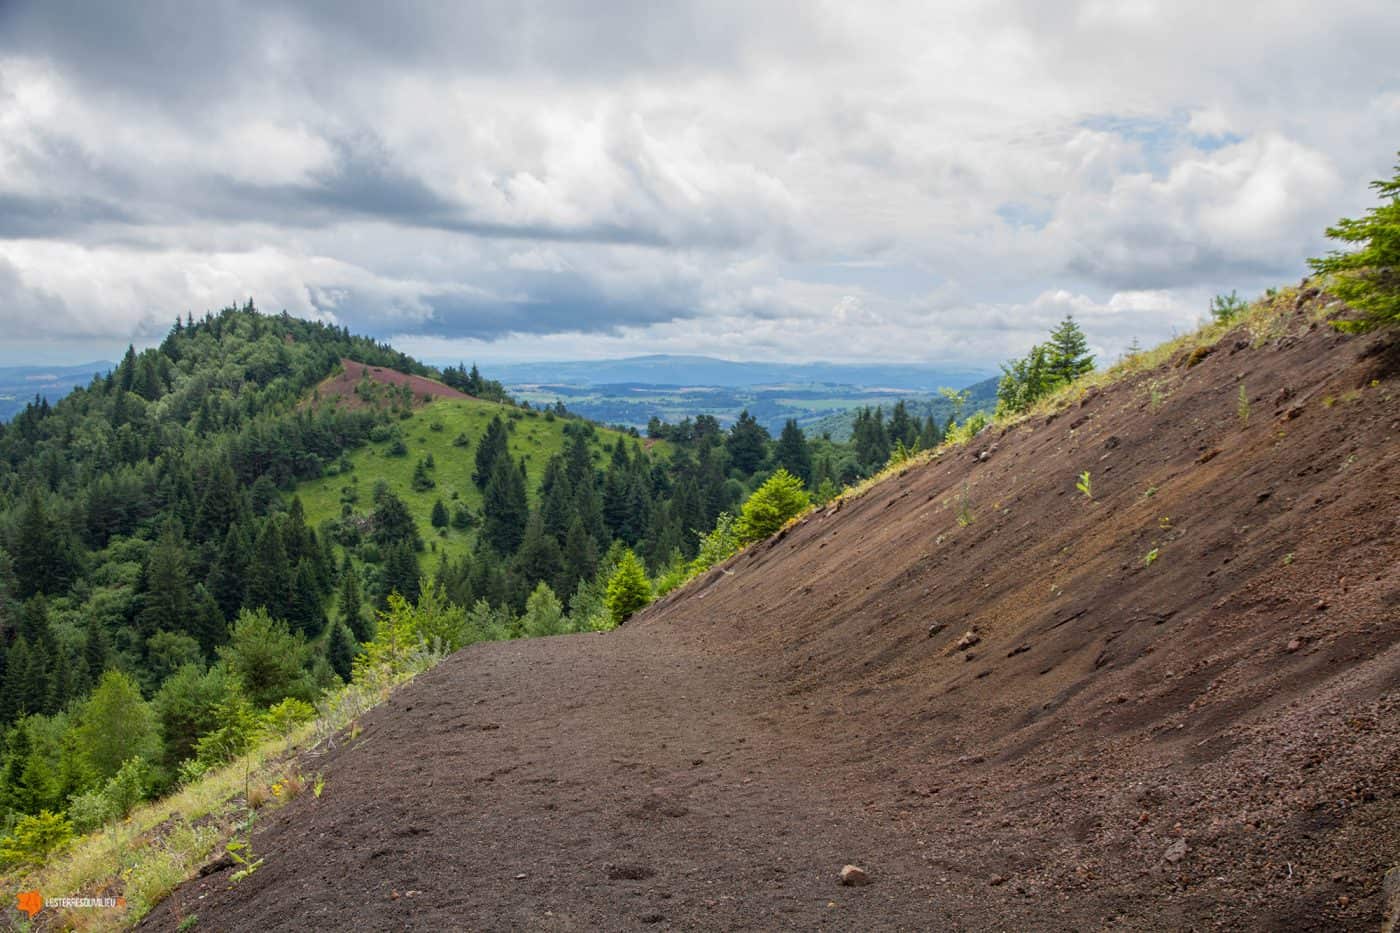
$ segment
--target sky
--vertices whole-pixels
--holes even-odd
[[[114,359],[128,343],[155,344],[179,315],[254,299],[261,309],[343,324],[428,359],[498,361],[695,353],[735,359],[930,362],[987,367],[1024,352],[1068,312],[1076,315],[1101,360],[1195,327],[1215,294],[1294,284],[1327,246],[1325,226],[1375,204],[1369,181],[1392,175],[1400,143],[1400,3],[1378,2],[1132,0],[923,2],[539,0],[237,2],[0,0],[0,365]]]

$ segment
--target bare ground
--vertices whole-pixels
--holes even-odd
[[[1183,360],[1096,393],[1056,417],[1037,419],[917,468],[754,548],[612,633],[479,645],[454,655],[365,718],[363,732],[313,763],[327,778],[320,800],[307,793],[263,822],[252,843],[266,865],[236,885],[225,870],[180,887],[144,924],[169,930],[194,913],[198,930],[445,929],[1214,930],[1375,930],[1382,920],[1381,875],[1400,860],[1400,353],[1395,337],[1345,338],[1299,317],[1261,348],[1230,336],[1195,366]],[[840,887],[836,872],[848,862],[869,870],[869,887]],[[1093,501],[1074,490],[1080,471],[1091,471]]]

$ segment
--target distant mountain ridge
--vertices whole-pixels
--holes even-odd
[[[44,397],[52,404],[68,394],[73,388],[88,383],[93,376],[111,371],[115,364],[109,361],[96,361],[85,364],[53,366],[16,366],[0,367],[0,422],[7,421],[20,411],[37,395]]]
[[[509,385],[532,384],[560,384],[589,385],[629,383],[676,386],[715,386],[729,388],[749,386],[806,384],[833,384],[931,392],[943,387],[961,388],[994,375],[990,370],[964,366],[932,364],[842,364],[825,362],[797,363],[728,360],[704,356],[658,354],[617,359],[511,363],[488,363],[494,377]]]

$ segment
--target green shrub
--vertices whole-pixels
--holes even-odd
[[[766,538],[777,531],[790,519],[809,507],[809,498],[801,480],[780,468],[752,494],[743,507],[735,529],[741,543],[745,544]]]
[[[564,630],[563,605],[548,584],[541,580],[527,600],[524,614],[520,621],[525,635],[533,637],[559,634]]]
[[[21,818],[10,835],[0,840],[0,867],[40,866],[48,857],[68,844],[73,838],[73,827],[62,814],[56,814],[48,810],[42,810],[37,814]]]
[[[630,549],[624,552],[607,584],[606,603],[613,625],[620,625],[651,601],[652,593],[643,564]]]

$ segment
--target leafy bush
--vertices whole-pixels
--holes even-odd
[[[742,546],[736,527],[736,519],[730,513],[724,512],[717,517],[715,527],[701,538],[697,555],[691,563],[691,575],[702,573],[738,552]]]
[[[735,529],[741,543],[748,543],[766,538],[780,529],[788,520],[804,511],[811,503],[801,480],[780,468],[752,494],[743,507]]]

